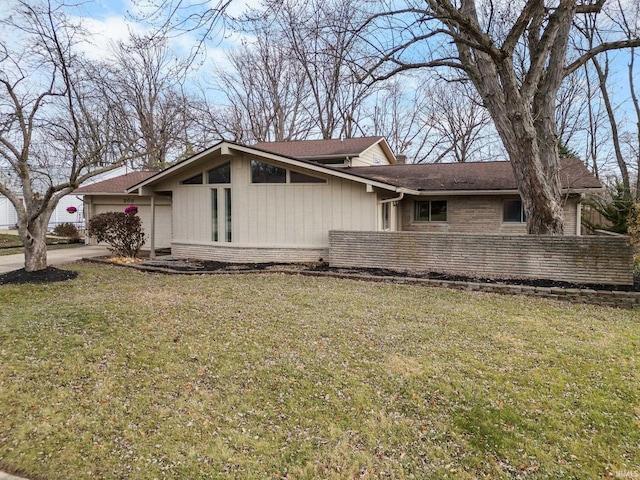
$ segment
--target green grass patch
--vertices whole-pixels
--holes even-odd
[[[640,475],[640,396],[639,389],[640,313],[521,297],[513,297],[411,286],[280,275],[167,276],[81,263],[77,280],[52,285],[0,286],[0,466],[36,478],[226,478],[251,479],[456,478],[632,478]]]

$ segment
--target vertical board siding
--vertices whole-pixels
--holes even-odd
[[[472,277],[542,279],[588,284],[633,285],[633,249],[624,238],[611,237],[547,236],[517,235],[439,234],[415,232],[386,232],[330,231],[329,261],[331,266],[342,267],[384,268],[401,271],[424,272],[435,272]]]
[[[366,192],[365,185],[333,177],[328,179],[327,184],[252,184],[250,176],[250,156],[236,157],[232,161],[232,206],[233,244],[251,247],[259,246],[313,248],[329,248],[328,232],[332,229],[362,229],[371,230],[376,228],[376,194]],[[173,185],[173,199],[175,215],[174,234],[175,243],[191,243],[200,244],[211,242],[210,227],[211,220],[210,185]],[[202,170],[210,168],[207,164]]]

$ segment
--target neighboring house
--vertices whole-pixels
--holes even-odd
[[[510,164],[506,162],[404,165],[399,163],[382,136],[357,139],[266,143],[250,147],[224,141],[173,166],[128,186],[125,196],[120,192],[111,198],[123,208],[129,202],[150,207],[144,222],[152,250],[160,246],[159,238],[170,242],[173,256],[236,262],[275,261],[314,261],[328,256],[329,230],[383,231],[412,230],[417,231],[504,234],[526,234],[525,219]],[[564,159],[561,176],[565,200],[566,235],[579,233],[580,202],[582,193],[602,189],[601,185],[579,159]],[[97,200],[104,192],[88,192],[84,189],[85,198],[91,193],[92,214],[105,209],[106,202],[97,210]],[[172,205],[171,225],[173,232],[169,239],[166,219],[169,200]]]
[[[141,218],[146,237],[146,249],[153,243],[155,248],[167,248],[171,247],[172,228],[171,197],[166,195],[142,196],[125,192],[127,188],[144,180],[155,174],[157,172],[130,172],[123,175],[94,183],[75,190],[73,194],[82,196],[84,201],[84,212],[87,220],[98,214],[109,212],[123,212],[126,207],[134,205],[138,208],[138,214]],[[152,200],[154,204],[155,225],[152,220]],[[87,239],[87,243],[94,243],[95,239]],[[150,238],[154,231],[154,238]]]
[[[82,195],[74,192],[61,198],[51,215],[48,226],[51,232],[56,226],[63,223],[73,223],[77,228],[82,228],[84,224],[83,201]],[[17,221],[17,213],[12,203],[4,196],[0,195],[0,229],[12,229],[16,227]],[[122,166],[91,178],[83,185],[86,185],[122,175],[127,171],[127,167]],[[13,191],[18,193],[19,197],[22,198],[19,183],[14,180],[12,187]],[[70,207],[75,207],[76,211],[72,214],[66,210]],[[0,171],[1,176],[4,172],[6,176],[6,171]]]

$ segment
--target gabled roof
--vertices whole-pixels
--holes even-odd
[[[365,178],[391,184],[397,187],[422,192],[432,192],[436,193],[451,192],[483,192],[487,193],[492,192],[517,191],[516,183],[511,163],[507,161],[488,162],[449,163],[427,164],[416,164],[344,168],[352,173]],[[602,185],[596,177],[591,173],[580,159],[574,158],[563,158],[560,162],[561,166],[560,177],[563,190],[578,192],[583,190],[600,189]]]
[[[384,137],[380,136],[342,139],[310,140],[298,141],[270,142],[260,142],[252,146],[261,150],[289,157],[310,160],[337,158],[355,157],[360,155],[370,148],[379,143],[382,149],[391,156],[391,164],[395,159]]]
[[[331,168],[309,160],[285,156],[281,154],[277,154],[256,148],[242,145],[227,141],[222,141],[182,161],[132,185],[126,189],[127,193],[136,193],[143,194],[143,189],[175,174],[188,166],[196,164],[214,155],[224,156],[230,154],[231,150],[251,155],[259,156],[264,159],[283,163],[290,166],[299,167],[313,171],[351,180],[357,182],[370,185],[389,190],[395,191],[395,187],[387,183],[369,179],[353,174],[347,169]]]
[[[147,188],[181,171],[185,168],[218,156],[229,155],[232,150],[241,153],[259,156],[265,159],[366,184],[383,189],[417,195],[450,194],[518,194],[511,163],[506,161],[489,162],[427,164],[402,164],[373,166],[343,167],[326,166],[310,160],[311,156],[301,158],[268,151],[262,148],[266,145],[279,145],[282,150],[291,153],[295,150],[299,153],[340,151],[340,143],[346,143],[342,147],[342,152],[352,149],[353,145],[374,145],[381,140],[388,146],[382,137],[368,137],[367,139],[291,142],[261,144],[251,147],[226,141],[222,141],[160,172],[136,172],[141,176],[137,182],[130,176],[131,182],[125,188],[127,193],[137,193],[150,192]],[[582,161],[576,158],[561,159],[560,179],[563,191],[576,193],[603,188],[602,184],[589,171]],[[94,189],[105,181],[84,188]],[[326,147],[320,148],[316,142],[325,143]],[[313,144],[307,148],[300,144]]]
[[[129,172],[123,175],[98,182],[78,188],[72,193],[77,194],[124,194],[126,189],[149,178],[157,172],[144,171],[142,172]]]

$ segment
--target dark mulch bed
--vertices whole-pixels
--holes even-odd
[[[543,279],[484,278],[472,276],[454,275],[435,272],[428,272],[422,273],[392,270],[380,268],[339,268],[331,267],[325,262],[300,265],[295,265],[284,263],[244,263],[240,264],[190,259],[182,260],[170,259],[166,260],[148,261],[142,265],[148,265],[162,267],[177,271],[199,271],[204,272],[211,271],[240,272],[244,271],[269,270],[280,268],[291,269],[298,266],[297,271],[326,272],[408,278],[420,278],[450,281],[542,287],[572,288],[614,291],[640,291],[640,279],[636,279],[635,286],[614,285],[606,284],[581,284]]]
[[[78,276],[78,272],[59,269],[51,266],[43,270],[32,272],[28,272],[24,269],[16,270],[0,275],[0,285],[32,283],[45,283],[67,281],[75,278]]]

